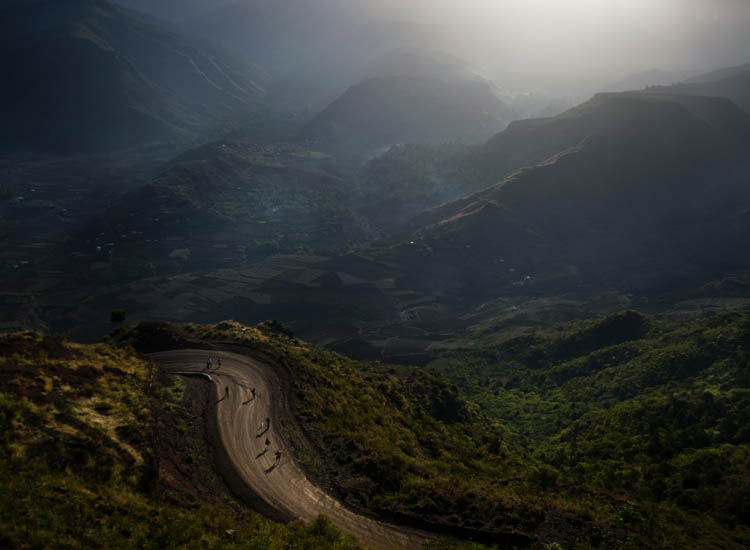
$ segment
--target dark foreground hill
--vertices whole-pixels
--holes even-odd
[[[262,76],[248,68],[134,14],[113,6],[104,0],[71,0],[64,2],[41,0],[0,8],[0,64],[3,68],[3,85],[0,91],[0,116],[4,122],[0,135],[0,143],[5,147],[77,152],[111,150],[148,142],[186,138],[207,125],[214,124],[229,113],[245,110],[258,101],[261,92]]]
[[[510,532],[523,547],[613,549],[646,548],[737,549],[746,547],[749,539],[747,453],[748,361],[748,315],[742,311],[686,324],[660,323],[632,311],[511,340],[500,346],[451,354],[426,369],[353,361],[302,342],[276,321],[251,327],[228,321],[213,325],[146,323],[119,332],[109,344],[83,346],[35,333],[0,334],[0,425],[3,437],[0,443],[0,540],[9,547],[277,548],[292,550],[359,548],[320,518],[309,526],[273,524],[253,514],[230,494],[214,470],[204,422],[211,415],[206,380],[170,376],[132,352],[183,348],[221,350],[225,345],[275,367],[284,378],[291,417],[273,419],[286,427],[297,460],[322,486],[355,509],[498,546]],[[430,549],[468,548],[441,540]]]
[[[205,395],[199,386],[158,372],[130,350],[104,344],[83,347],[60,338],[27,332],[0,335],[0,494],[0,545],[4,548],[140,548],[147,549],[188,548],[246,548],[295,550],[333,548],[355,550],[362,547],[353,539],[340,533],[323,517],[308,524],[281,525],[265,519],[232,497],[224,482],[213,469],[212,455],[204,436]]]
[[[428,76],[393,76],[368,79],[352,87],[317,116],[303,131],[300,136],[330,149],[374,152],[398,143],[428,142],[435,143],[452,141],[464,138],[485,138],[502,129],[511,116],[510,109],[495,96],[490,85],[482,80],[452,79]]]

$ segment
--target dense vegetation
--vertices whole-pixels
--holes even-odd
[[[516,338],[495,349],[463,353],[435,362],[429,370],[354,361],[300,342],[280,325],[264,324],[252,329],[230,321],[214,326],[184,325],[141,325],[129,336],[138,346],[163,347],[217,343],[240,345],[289,372],[293,407],[300,430],[297,455],[308,471],[352,506],[366,508],[386,517],[424,523],[489,542],[532,540],[572,548],[741,548],[750,541],[746,514],[747,488],[747,381],[748,316],[739,313],[684,325],[660,324],[633,312],[569,328],[557,334]]]
[[[552,548],[744,548],[750,541],[749,497],[750,313],[740,311],[683,323],[667,323],[629,312],[511,339],[488,349],[459,351],[422,368],[357,362],[303,343],[277,322],[248,327],[232,322],[209,325],[144,324],[121,330],[111,343],[85,347],[27,331],[0,337],[1,406],[0,529],[3,544],[24,547],[145,547],[356,548],[356,542],[340,534],[323,517],[309,526],[274,524],[220,498],[190,497],[171,485],[155,450],[155,424],[164,438],[165,418],[179,408],[186,388],[178,379],[159,375],[132,351],[189,346],[235,346],[277,366],[287,383],[291,401],[290,432],[298,459],[312,476],[349,504],[392,520],[406,521],[503,547],[506,543]]]
[[[175,378],[172,385],[160,385],[147,365],[130,351],[105,345],[85,346],[70,344],[58,338],[29,333],[0,335],[0,540],[0,546],[16,548],[222,548],[275,549],[358,548],[356,542],[340,534],[324,517],[308,525],[277,525],[238,507],[195,501],[171,491],[168,498],[162,497],[152,446],[151,427],[157,407],[166,412],[179,404],[183,387]]]
[[[528,456],[544,464],[556,479],[595,491],[604,490],[644,502],[651,502],[690,511],[691,516],[720,524],[746,545],[750,520],[750,433],[746,424],[750,414],[750,314],[741,311],[677,325],[656,322],[634,312],[626,312],[606,319],[565,328],[554,334],[525,336],[507,341],[494,349],[463,353],[434,362],[433,367],[459,385],[487,414],[511,431],[519,447],[528,449]],[[642,524],[653,520],[649,515],[628,508],[628,521]]]

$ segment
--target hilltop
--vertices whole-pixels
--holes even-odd
[[[386,149],[394,144],[420,142],[438,143],[470,138],[477,139],[485,138],[502,129],[512,115],[510,110],[493,92],[489,84],[485,81],[431,76],[388,76],[368,79],[350,88],[312,120],[300,134],[300,138],[317,143],[324,148],[371,152]]]

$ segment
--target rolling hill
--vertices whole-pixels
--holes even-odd
[[[83,240],[99,234],[97,241],[108,251],[114,264],[139,265],[150,263],[159,270],[194,269],[242,264],[275,254],[302,251],[330,254],[367,239],[366,225],[346,207],[347,189],[344,181],[327,156],[287,144],[261,146],[230,140],[222,140],[189,151],[174,159],[157,177],[116,199],[82,236]]]
[[[0,143],[7,147],[68,152],[106,151],[154,141],[183,139],[233,113],[245,111],[256,105],[262,93],[263,76],[222,53],[197,45],[191,40],[158,26],[152,21],[116,7],[103,0],[72,0],[65,2],[41,1],[12,4],[0,11],[0,62],[4,68],[4,85],[0,93],[0,116],[6,121],[0,134]]]
[[[64,328],[85,336],[100,335],[103,315],[114,309],[128,309],[136,319],[164,318],[200,321],[229,316],[248,323],[274,317],[290,322],[303,337],[360,356],[423,363],[431,350],[501,323],[514,329],[648,303],[747,299],[745,243],[750,235],[750,206],[747,195],[748,115],[728,99],[681,94],[678,88],[602,94],[556,117],[517,122],[481,146],[402,146],[366,165],[355,181],[333,157],[296,145],[263,146],[225,140],[183,155],[145,186],[114,201],[96,228],[79,237],[70,249],[85,284],[61,300],[59,291],[37,295],[34,309],[52,327],[65,315]],[[4,310],[20,309],[10,300]]]

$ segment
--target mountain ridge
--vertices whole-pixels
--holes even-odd
[[[369,78],[351,87],[318,115],[301,131],[299,138],[333,148],[379,150],[398,143],[428,142],[437,143],[462,139],[487,137],[500,129],[511,116],[511,111],[493,92],[488,83],[477,80],[431,76],[390,76]]]
[[[187,140],[201,129],[216,124],[229,113],[253,109],[264,92],[250,70],[218,58],[217,54],[197,48],[187,39],[101,0],[73,0],[63,3],[44,1],[13,6],[4,10],[1,63],[7,68],[7,85],[0,95],[0,109],[8,121],[0,138],[5,145],[75,152],[110,150],[152,141]]]

